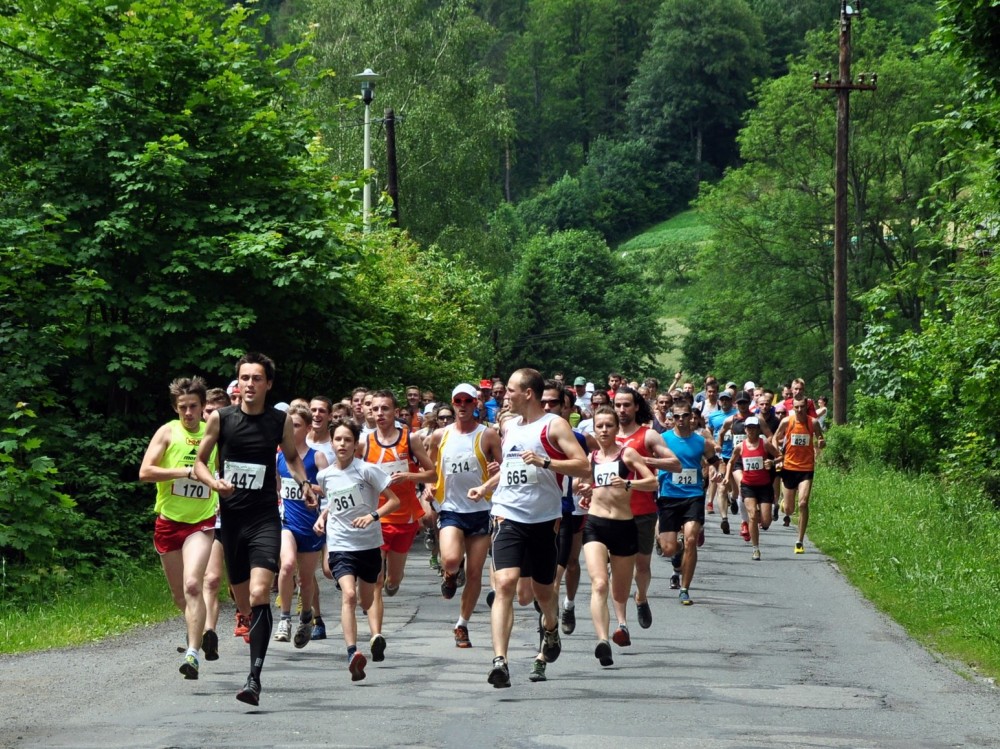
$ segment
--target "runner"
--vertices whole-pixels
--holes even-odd
[[[220,536],[218,516],[218,507],[216,507],[216,523],[213,545],[203,583],[203,595],[206,607],[206,619],[202,646],[206,661],[218,660],[218,637],[216,630],[220,611],[219,596],[223,574],[223,552]],[[204,421],[215,411],[230,404],[230,399],[223,388],[212,388],[207,391],[206,402],[202,417]]]
[[[338,418],[342,418],[348,411],[345,407],[337,408],[327,396],[318,395],[309,400],[308,407],[311,417],[311,428],[306,438],[306,445],[325,456],[327,466],[333,464],[334,456],[330,431],[335,410],[343,412]],[[313,614],[311,639],[316,640],[326,639],[325,623],[321,615],[320,598],[320,590],[314,579],[311,586],[313,590],[311,604]],[[325,498],[321,498],[319,510],[325,509]],[[300,611],[302,607],[303,596],[300,588]],[[320,548],[318,560],[323,558],[323,552]],[[312,536],[312,527],[307,533]]]
[[[363,611],[368,611],[373,660],[379,660],[373,647],[381,625],[374,622],[372,610],[377,584],[382,573],[383,561],[381,548],[383,540],[380,513],[393,513],[401,502],[389,486],[391,479],[389,475],[375,466],[356,457],[360,428],[352,420],[334,423],[332,437],[335,453],[335,463],[319,472],[318,480],[326,496],[327,504],[315,526],[318,533],[325,533],[328,556],[327,564],[342,593],[341,625],[347,650],[348,668],[353,681],[364,680],[367,658],[357,648],[357,627],[356,610],[359,604]]]
[[[716,469],[720,462],[713,443],[703,435],[692,431],[692,408],[688,403],[675,401],[673,408],[674,428],[661,435],[667,446],[680,461],[681,470],[659,472],[659,541],[666,556],[673,556],[678,550],[677,534],[683,531],[683,555],[681,565],[681,585],[678,598],[683,605],[691,605],[689,590],[695,570],[705,514],[705,503],[702,472],[702,460],[709,462],[710,482],[717,483],[723,479]]]
[[[201,377],[175,379],[169,386],[170,405],[179,418],[161,426],[148,445],[139,470],[140,481],[156,483],[154,543],[175,604],[184,614],[187,632],[187,647],[179,670],[187,680],[197,679],[199,672],[198,654],[202,646],[205,629],[206,613],[203,585],[215,535],[217,497],[206,484],[196,481],[192,471],[197,448],[205,436],[205,426],[202,417],[206,394],[206,383]],[[217,636],[213,646],[217,658]],[[206,659],[210,659],[206,647]]]
[[[374,593],[374,600],[368,611],[373,630],[370,644],[373,662],[383,662],[386,640],[381,631],[384,611],[383,588],[386,596],[395,596],[403,578],[406,559],[420,526],[419,520],[425,513],[417,498],[416,487],[418,483],[434,484],[437,478],[434,466],[420,440],[411,439],[410,429],[405,426],[398,426],[394,420],[397,405],[395,395],[389,390],[379,390],[372,393],[371,411],[376,427],[359,446],[359,457],[377,466],[389,476],[389,483],[400,502],[398,509],[381,513],[383,543],[382,552],[385,570]]]
[[[788,527],[797,496],[799,513],[798,538],[794,548],[795,555],[804,553],[804,538],[809,518],[808,507],[815,467],[816,454],[825,446],[825,439],[818,421],[808,415],[808,403],[803,395],[793,400],[793,412],[782,420],[774,437],[774,441],[783,452],[781,479],[783,488],[782,501],[783,524]]]
[[[407,403],[404,408],[405,412],[405,418],[401,420],[413,431],[418,430],[422,424],[422,411],[423,407],[421,401],[422,396],[420,388],[414,384],[406,388],[405,395]]]
[[[718,408],[709,412],[705,417],[707,425],[712,435],[713,440],[720,450],[723,462],[727,461],[732,452],[732,441],[730,436],[724,443],[720,438],[721,427],[727,419],[736,413],[733,403],[732,393],[726,388],[718,393],[717,400]],[[739,510],[734,499],[728,495],[727,488],[720,483],[713,483],[708,486],[707,497],[707,504],[710,514],[717,505],[721,516],[720,529],[727,535],[731,532],[728,517],[729,512],[735,513]],[[720,466],[719,473],[724,473],[724,466]]]
[[[627,623],[627,607],[639,544],[640,528],[633,518],[630,495],[634,491],[655,491],[657,480],[638,451],[618,443],[620,428],[617,405],[625,389],[620,388],[616,396],[616,408],[602,407],[595,413],[595,433],[599,448],[590,453],[591,473],[589,485],[589,499],[584,500],[588,508],[588,518],[583,534],[583,548],[591,584],[591,613],[598,641],[594,654],[602,666],[613,665],[612,651],[608,639],[610,620],[607,602],[610,570],[611,593],[618,625],[611,639],[620,647],[632,645]]]
[[[660,470],[675,471],[681,468],[680,463],[667,447],[662,438],[655,430],[639,424],[647,424],[653,421],[652,411],[645,399],[641,398],[636,390],[629,387],[620,387],[614,397],[614,409],[620,426],[616,438],[618,444],[632,448],[645,460],[647,465]],[[647,596],[652,577],[651,563],[656,534],[657,510],[655,486],[648,490],[637,489],[630,493],[631,513],[638,531],[638,549],[635,556],[635,571],[637,619],[641,628],[646,629],[652,625],[652,613]]]
[[[499,473],[468,493],[471,500],[483,499],[493,488],[493,559],[496,594],[491,611],[494,657],[488,680],[495,688],[510,687],[507,653],[513,622],[513,599],[520,575],[531,576],[534,596],[542,611],[540,617],[542,628],[540,650],[533,664],[530,681],[545,681],[545,663],[556,661],[561,651],[557,602],[552,584],[556,573],[556,541],[561,509],[560,473],[585,479],[589,474],[588,461],[566,420],[544,412],[541,402],[545,382],[537,370],[525,368],[514,372],[509,379],[507,393],[513,416],[502,424],[502,462]]]
[[[314,527],[319,515],[319,508],[306,506],[302,491],[288,470],[286,457],[283,451],[278,453],[276,463],[278,490],[282,502],[281,562],[278,580],[281,614],[274,641],[287,642],[292,639],[296,648],[303,648],[312,639],[315,572],[323,551],[324,539],[314,533]],[[319,451],[306,444],[311,427],[314,431],[316,412],[301,406],[291,406],[287,412],[292,424],[297,453],[303,464],[310,483],[318,493],[317,473],[330,465],[325,451]],[[296,569],[300,586],[300,600],[305,602],[299,615],[299,623],[292,638],[291,631],[291,606],[294,595]],[[329,437],[329,426],[324,414],[324,430]],[[320,403],[319,399],[313,399],[312,404]]]
[[[490,522],[488,505],[469,499],[469,490],[488,481],[490,466],[498,470],[500,458],[500,439],[496,431],[478,423],[473,415],[477,394],[472,385],[464,383],[454,388],[452,395],[455,421],[436,430],[430,439],[429,456],[436,469],[438,480],[433,494],[440,506],[438,517],[440,559],[444,572],[441,589],[444,599],[452,599],[457,591],[460,565],[465,560],[466,583],[461,598],[459,617],[454,628],[455,645],[460,648],[471,648],[468,626],[482,588],[482,574],[490,543]]]
[[[722,446],[722,458],[728,465],[733,457],[734,451],[746,438],[745,420],[750,417],[751,394],[747,391],[737,391],[735,398],[737,412],[727,417],[719,430],[719,442]],[[730,497],[730,510],[736,505],[741,518],[741,527],[740,534],[744,541],[750,543],[752,539],[748,512],[742,501],[742,495],[737,478],[734,483],[731,471],[726,471],[727,479],[723,484]],[[758,421],[758,428],[767,440],[773,435],[766,423]]]
[[[751,558],[755,561],[760,561],[759,538],[759,529],[767,530],[771,525],[774,494],[771,476],[775,461],[779,456],[778,450],[767,439],[761,439],[762,424],[758,416],[749,416],[745,421],[746,439],[737,444],[727,470],[726,483],[734,479],[739,486],[740,493],[748,515],[749,535],[753,549]]]
[[[240,611],[250,608],[250,672],[243,687],[236,695],[239,701],[258,706],[261,687],[260,675],[272,631],[270,590],[279,565],[281,523],[275,494],[276,478],[274,456],[279,445],[283,448],[291,475],[303,490],[304,501],[311,507],[316,506],[316,499],[296,449],[291,420],[281,411],[266,408],[265,399],[273,384],[275,370],[273,361],[260,353],[247,353],[236,363],[242,404],[219,409],[209,417],[194,467],[194,476],[219,494],[222,539],[228,575]],[[209,466],[212,452],[218,446],[223,478],[215,479]]]

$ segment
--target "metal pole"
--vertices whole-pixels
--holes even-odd
[[[386,184],[386,191],[392,201],[392,220],[394,225],[399,226],[399,205],[398,172],[395,137],[395,126],[394,109],[386,108],[384,112],[384,119],[386,138],[387,179]]]
[[[369,173],[372,167],[370,142],[371,126],[370,104],[366,102],[365,106],[364,129],[364,161],[365,179],[363,191],[363,227],[366,232],[370,230],[371,218],[371,179]]]
[[[846,423],[847,407],[847,368],[848,364],[847,321],[848,288],[847,263],[849,236],[847,205],[848,195],[849,105],[849,98],[852,82],[850,36],[851,18],[842,2],[841,22],[839,44],[839,83],[837,109],[834,242],[835,248],[833,278],[833,422],[838,425]]]

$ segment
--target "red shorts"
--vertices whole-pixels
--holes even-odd
[[[408,553],[419,530],[420,526],[419,522],[414,522],[406,524],[395,524],[383,523],[381,528],[383,536],[383,543],[381,547],[382,551],[391,551],[402,554]]]
[[[167,553],[180,550],[188,536],[198,532],[210,532],[214,534],[216,522],[214,515],[204,520],[193,524],[175,521],[159,516],[156,521],[154,531],[154,546],[158,554],[163,555]]]

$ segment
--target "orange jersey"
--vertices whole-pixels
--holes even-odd
[[[390,475],[402,472],[414,472],[422,470],[410,450],[410,430],[405,427],[399,430],[399,436],[394,444],[385,446],[378,442],[376,430],[368,434],[364,458],[366,462],[374,464]],[[401,501],[398,509],[382,517],[380,522],[388,524],[407,524],[418,520],[425,514],[416,496],[416,484],[408,480],[393,484],[390,488]],[[379,507],[385,504],[387,500],[384,494],[379,496]]]
[[[814,419],[807,417],[805,423],[798,421],[794,413],[788,416],[788,421],[783,443],[784,451],[783,470],[794,471],[815,471]]]

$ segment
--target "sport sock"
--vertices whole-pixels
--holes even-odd
[[[357,647],[356,644],[347,647],[347,652],[349,664],[354,655],[357,651]]]
[[[305,623],[310,623],[313,618],[312,610],[310,609],[308,610],[304,610],[300,613],[299,618],[300,622]]]
[[[563,606],[563,610],[573,610],[575,606],[574,600],[567,597],[564,599]]]
[[[250,645],[251,667],[250,672],[259,682],[261,670],[273,629],[273,618],[270,603],[267,603],[252,607],[251,612],[250,635]]]
[[[744,503],[742,496],[739,496],[737,499],[739,509],[739,513],[742,521],[749,523],[749,515]]]
[[[456,627],[467,627],[469,623],[468,619],[464,617],[460,616],[456,624]]]

